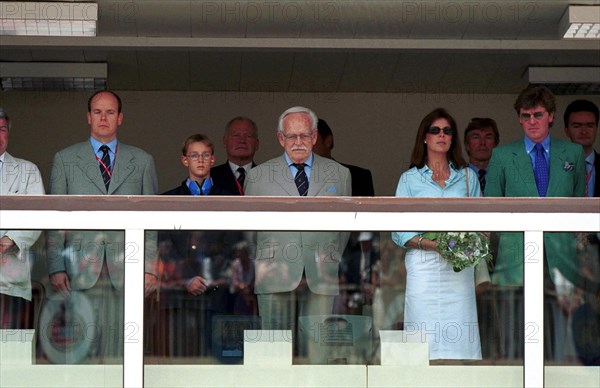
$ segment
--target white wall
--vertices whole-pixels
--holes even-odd
[[[123,101],[124,121],[120,131],[119,140],[141,147],[155,156],[161,192],[178,185],[185,176],[185,171],[179,161],[181,142],[191,134],[200,132],[208,135],[216,144],[217,164],[226,160],[221,141],[225,123],[234,116],[241,115],[252,117],[259,127],[260,147],[256,160],[262,162],[283,152],[275,135],[278,115],[292,105],[303,105],[312,109],[329,123],[335,135],[334,157],[339,161],[368,168],[372,171],[377,195],[393,196],[399,175],[407,168],[417,128],[423,116],[436,107],[446,107],[457,121],[461,138],[469,119],[476,116],[494,118],[498,123],[503,144],[523,136],[512,106],[517,95],[499,94],[455,94],[297,93],[137,92],[118,92]],[[48,92],[0,92],[0,106],[7,111],[13,122],[10,138],[9,153],[33,161],[41,168],[47,187],[53,154],[58,150],[76,142],[85,140],[89,135],[86,114],[88,93]],[[550,133],[564,139],[562,119],[563,110],[570,101],[581,96],[559,96],[557,121]],[[600,106],[600,96],[586,96],[592,100]]]

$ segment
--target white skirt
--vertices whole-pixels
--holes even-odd
[[[477,317],[474,277],[474,269],[471,267],[457,273],[452,268],[437,252],[412,249],[406,253],[407,284],[406,291],[404,329],[407,336],[417,336],[424,342],[429,343],[429,356],[430,360],[441,359],[481,359],[480,338]]]

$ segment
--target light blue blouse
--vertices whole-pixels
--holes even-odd
[[[442,188],[437,183],[432,180],[433,171],[426,165],[420,169],[414,167],[403,173],[399,180],[395,196],[398,197],[432,197],[436,198],[443,197],[467,197],[467,192],[466,175],[465,168],[457,170],[451,164],[450,175],[446,182],[446,187]],[[406,243],[416,235],[422,234],[422,232],[392,232],[392,239],[398,245],[404,247]],[[481,197],[480,185],[476,174],[471,170],[468,175],[469,181],[469,196],[474,197]]]

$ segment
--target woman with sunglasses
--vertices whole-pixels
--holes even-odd
[[[396,244],[407,249],[405,259],[407,274],[404,325],[405,333],[419,331],[420,340],[429,342],[429,359],[481,359],[481,351],[476,306],[475,287],[473,266],[455,273],[451,265],[437,252],[437,242],[423,237],[423,232],[392,232],[392,238]],[[418,129],[412,154],[410,168],[401,175],[396,192],[396,197],[477,197],[481,195],[478,179],[475,173],[467,174],[468,166],[463,157],[455,119],[444,109],[438,108],[424,117]]]

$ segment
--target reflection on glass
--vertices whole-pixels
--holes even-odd
[[[170,363],[217,363],[221,361],[228,363],[242,362],[243,329],[258,328],[257,307],[254,291],[254,266],[249,245],[241,232],[223,231],[158,231],[158,240],[160,289],[146,302],[146,348],[147,362],[152,363],[168,358]]]
[[[576,261],[578,277],[571,280],[558,271],[553,271],[556,287],[556,298],[560,309],[555,309],[555,362],[562,364],[580,364],[590,366],[600,366],[600,256],[599,233],[581,232],[575,233],[576,247]]]
[[[41,231],[21,230],[0,230],[0,329],[33,329],[32,283],[31,278],[31,267],[35,260],[33,247],[39,239]]]
[[[243,359],[243,330],[248,329],[278,329],[293,330],[294,362],[320,364],[343,363],[374,364],[379,360],[378,329],[402,329],[404,302],[404,281],[403,251],[392,243],[387,233],[371,232],[244,232],[222,231],[158,231],[160,289],[146,300],[145,325],[146,363],[213,364],[241,363]],[[259,301],[262,297],[264,303],[261,309]],[[379,253],[383,244],[385,253]]]
[[[51,230],[46,233],[47,274],[49,278],[48,296],[40,315],[40,329],[39,336],[42,353],[48,362],[58,364],[123,364],[123,337],[124,296],[123,287],[125,254],[124,231],[59,231]]]
[[[247,329],[283,329],[293,331],[294,363],[345,363],[378,364],[380,355],[379,330],[402,330],[415,336],[419,330],[405,322],[405,296],[406,275],[405,250],[394,244],[389,233],[369,232],[309,232],[310,238],[297,240],[301,232],[159,231],[158,246],[160,288],[146,300],[145,327],[146,363],[215,364],[241,363],[243,359],[243,331]],[[493,233],[490,242],[495,260],[487,266],[483,263],[469,271],[476,300],[477,323],[470,326],[468,336],[481,338],[482,364],[522,365],[524,352],[522,262],[514,258],[523,257],[523,233]],[[598,282],[597,259],[588,251],[591,242],[578,247],[580,268],[570,268],[587,280],[582,289],[568,284],[556,264],[547,271],[545,339],[554,361],[558,363],[561,346],[565,349],[564,362],[574,364],[587,363],[590,356],[577,354],[577,335],[586,339],[583,343],[595,343],[589,334],[591,320],[574,317],[589,317],[598,310],[593,303]],[[565,300],[563,290],[571,297],[582,296],[568,316],[560,303]],[[427,327],[421,342],[436,340],[440,335],[451,335],[450,327],[435,333]],[[346,245],[341,244],[340,236],[349,236]],[[582,321],[585,329],[574,329]],[[591,353],[589,346],[581,351]]]

